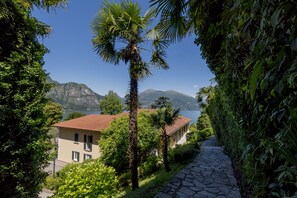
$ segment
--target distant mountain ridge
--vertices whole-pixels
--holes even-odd
[[[51,90],[47,93],[47,97],[52,99],[53,101],[62,105],[65,109],[86,110],[99,110],[99,101],[105,96],[102,96],[94,92],[94,91],[84,84],[75,83],[75,82],[64,83],[60,83],[56,81],[52,80],[48,75],[48,79],[47,79],[49,83],[53,83],[55,86],[51,88]]]
[[[56,85],[47,93],[47,97],[52,99],[53,101],[62,105],[65,109],[80,110],[99,110],[99,101],[105,97],[96,93],[86,85],[73,82],[65,83],[60,83],[53,80],[48,76],[48,82]],[[171,90],[167,91],[163,91],[150,89],[144,91],[139,94],[139,99],[140,103],[143,108],[151,108],[151,106],[160,96],[168,97],[174,108],[179,108],[182,110],[199,110],[199,107],[194,98],[185,94],[181,93]],[[124,103],[125,99],[121,98]]]
[[[199,107],[197,103],[195,98],[185,94],[175,91],[171,90],[165,91],[150,89],[144,91],[139,94],[139,100],[141,104],[144,108],[150,108],[153,103],[160,97],[163,96],[169,98],[171,103],[174,108],[179,108],[182,110],[199,110]]]

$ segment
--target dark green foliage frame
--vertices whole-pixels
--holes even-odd
[[[296,14],[297,4],[293,1],[273,0],[245,0],[227,1],[223,0],[213,1],[204,0],[195,4],[195,16],[196,22],[195,31],[199,36],[195,43],[201,45],[202,52],[211,70],[215,73],[218,84],[215,97],[211,100],[208,110],[214,128],[228,151],[232,154],[234,158],[240,161],[246,181],[252,188],[252,192],[254,197],[279,196],[293,196],[297,188],[297,173],[296,144],[297,136],[296,132],[297,120],[297,36],[296,32],[297,22]]]

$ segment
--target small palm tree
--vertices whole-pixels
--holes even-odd
[[[141,17],[141,8],[139,4],[127,1],[122,1],[118,4],[105,1],[94,21],[92,26],[94,34],[93,45],[97,53],[104,61],[116,64],[123,60],[125,64],[129,64],[130,87],[129,112],[129,161],[132,180],[132,190],[138,188],[137,157],[137,120],[138,98],[138,80],[151,74],[149,67],[153,65],[168,70],[168,66],[164,58],[166,55],[165,50],[168,46],[168,41],[162,39],[155,29],[148,29],[152,22],[156,14],[155,9],[150,9]],[[150,49],[145,49],[151,53],[151,58],[149,61],[145,61],[141,55],[144,49],[140,48],[145,44],[147,47],[150,43]]]
[[[156,128],[157,128],[161,131],[162,153],[163,161],[165,169],[167,172],[171,170],[170,169],[167,154],[168,156],[168,136],[166,130],[166,125],[169,126],[173,124],[174,124],[175,120],[178,119],[178,118],[180,114],[180,109],[176,109],[163,107],[163,108],[158,109],[157,112],[153,113],[152,116],[152,121]]]

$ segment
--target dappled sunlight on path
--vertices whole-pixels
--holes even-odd
[[[186,197],[209,198],[239,198],[241,197],[239,189],[234,174],[231,161],[229,157],[224,154],[222,147],[218,146],[217,142],[214,136],[202,143],[201,147],[201,151],[199,155],[185,168],[172,178],[170,182],[165,186],[161,190],[154,198],[173,198]]]

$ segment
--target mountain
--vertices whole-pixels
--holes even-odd
[[[55,86],[51,88],[51,90],[47,93],[47,97],[52,99],[53,101],[62,105],[65,109],[86,110],[99,110],[99,99],[100,101],[104,97],[96,93],[88,87],[86,85],[72,82],[66,83],[60,83],[56,81],[52,80],[48,75],[48,82],[54,84]]]
[[[149,89],[144,91],[139,94],[139,100],[141,105],[145,108],[150,108],[153,103],[161,96],[168,97],[174,108],[179,108],[182,110],[199,110],[199,107],[194,97],[189,96],[185,94],[177,92],[172,90],[167,91],[163,91],[157,90]]]

